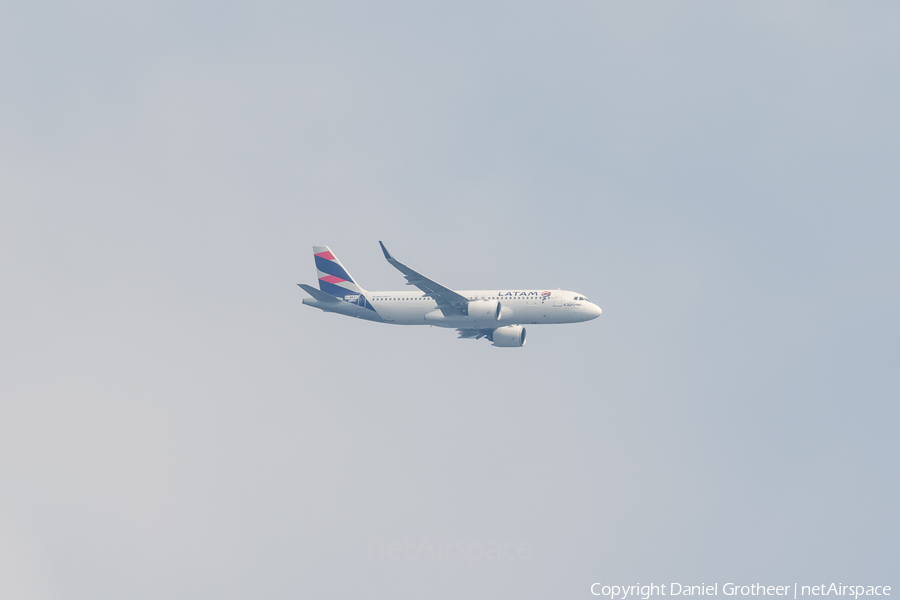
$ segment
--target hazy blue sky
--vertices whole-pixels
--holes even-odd
[[[556,3],[162,2],[5,3],[0,27],[0,597],[18,599],[229,598],[590,598],[590,583],[831,583],[899,586],[900,204],[900,8],[895,2],[591,2]],[[380,255],[379,238],[406,264],[452,287],[560,287],[581,292],[604,308],[603,317],[582,325],[531,327],[525,349],[498,349],[439,329],[391,327],[324,314],[303,305],[298,282],[315,283],[311,245],[328,244],[365,288],[398,289],[404,280]],[[513,558],[379,558],[378,547],[405,543],[524,549]]]

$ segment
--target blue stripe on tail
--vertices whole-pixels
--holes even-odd
[[[317,269],[330,275],[333,275],[350,282],[355,283],[348,273],[337,263],[315,255],[315,262]]]

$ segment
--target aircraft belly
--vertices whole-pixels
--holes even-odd
[[[454,315],[446,316],[439,310],[432,310],[425,315],[422,323],[441,327],[471,329],[475,328],[479,329],[484,328],[495,328],[503,325],[503,321],[490,320],[478,320],[468,317],[460,315]]]
[[[360,309],[358,308],[355,316],[362,319],[371,321],[376,322],[384,322],[383,317],[373,310],[365,309]]]
[[[398,311],[395,321],[396,324],[413,325],[422,325],[427,324],[423,317],[434,308],[418,307],[404,307],[403,311]]]
[[[385,304],[386,305],[378,306],[377,310],[385,322],[393,324],[404,325],[422,325],[427,324],[424,318],[425,314],[434,310],[434,307],[416,306],[405,306]]]
[[[377,310],[386,324],[387,323],[396,323],[396,319],[397,317],[395,307],[387,306],[379,306]]]
[[[580,322],[583,320],[580,314],[569,308],[563,307],[548,307],[546,315],[545,323],[554,324],[563,324]]]

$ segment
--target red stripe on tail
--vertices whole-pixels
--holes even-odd
[[[328,276],[318,278],[321,280],[329,283],[336,284],[341,283],[347,281],[345,280],[340,278],[332,275],[326,275]]]

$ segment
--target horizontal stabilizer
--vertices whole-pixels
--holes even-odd
[[[309,285],[305,284],[298,284],[298,286],[308,293],[315,299],[324,302],[340,302],[340,299],[332,295],[315,288]]]

